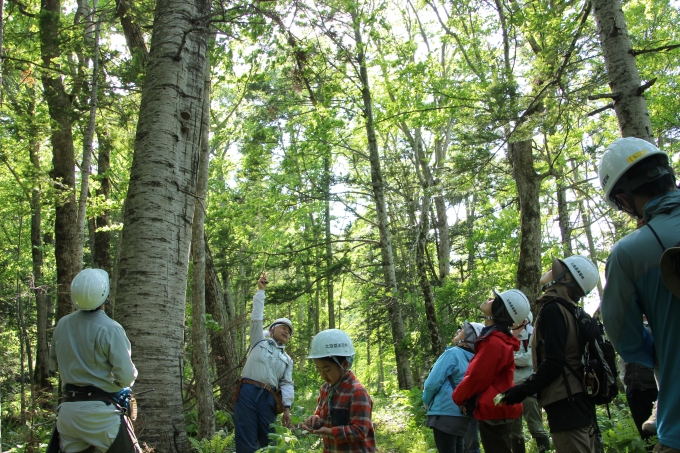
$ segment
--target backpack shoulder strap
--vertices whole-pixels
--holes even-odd
[[[648,227],[653,234],[657,240],[662,249],[662,254],[666,249],[666,247],[664,245],[656,232],[649,223],[644,224]]]

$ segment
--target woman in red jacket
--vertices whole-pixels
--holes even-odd
[[[513,420],[522,415],[522,405],[507,406],[493,399],[513,385],[514,365],[514,352],[519,350],[519,340],[512,335],[509,328],[514,322],[521,323],[527,317],[530,311],[529,299],[518,289],[512,289],[499,294],[494,291],[493,296],[480,305],[485,321],[485,327],[475,344],[475,355],[469,365],[464,378],[454,391],[452,396],[455,403],[465,409],[466,413],[479,421],[479,432],[484,451],[496,453],[511,453],[510,434]]]

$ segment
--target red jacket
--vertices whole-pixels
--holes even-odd
[[[475,354],[469,365],[464,378],[454,391],[452,395],[454,402],[459,406],[463,406],[466,401],[477,395],[480,395],[474,411],[474,418],[478,420],[494,420],[519,418],[522,414],[523,408],[521,404],[511,405],[495,405],[492,398],[513,386],[513,378],[515,366],[514,359],[514,352],[519,350],[520,341],[513,336],[495,330],[491,332],[478,339],[475,343]]]

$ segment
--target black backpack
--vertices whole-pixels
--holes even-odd
[[[598,317],[592,317],[580,307],[575,304],[570,303],[560,298],[553,298],[550,302],[554,301],[565,307],[575,318],[580,348],[583,352],[581,361],[585,367],[581,377],[567,364],[568,370],[581,381],[585,392],[595,404],[600,405],[609,404],[619,392],[616,380],[616,358],[613,346],[604,333],[604,327]],[[568,394],[571,399],[572,393],[565,375],[564,379]]]

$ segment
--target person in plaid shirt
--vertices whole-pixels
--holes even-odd
[[[305,429],[314,434],[322,435],[324,448],[324,453],[347,452],[366,453],[376,452],[374,429],[371,419],[372,409],[372,400],[364,387],[349,369],[355,353],[351,339],[343,330],[329,329],[318,333],[312,340],[308,359],[314,360],[316,367],[325,383],[321,387],[316,409],[314,415],[310,416],[303,425]]]

